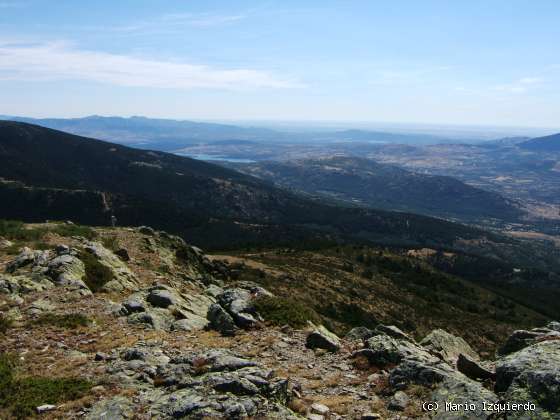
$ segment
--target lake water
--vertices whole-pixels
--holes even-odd
[[[176,153],[178,155],[188,157],[199,160],[210,161],[223,161],[237,163],[251,163],[255,162],[254,160],[241,158],[236,158],[218,155],[200,154]]]

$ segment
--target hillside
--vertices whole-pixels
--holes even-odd
[[[489,236],[482,231],[461,225],[415,215],[347,208],[322,204],[272,186],[265,182],[216,165],[161,152],[143,151],[22,123],[0,122],[0,178],[4,178],[0,190],[1,199],[14,205],[0,209],[0,217],[42,221],[46,219],[70,219],[89,224],[109,224],[111,214],[115,215],[119,223],[125,225],[149,224],[191,238],[200,245],[223,246],[237,246],[256,241],[278,243],[306,238],[341,238],[348,236],[391,242],[424,243],[452,245],[457,239],[473,239]]]
[[[459,277],[447,275],[422,261],[419,254],[402,255],[384,249],[346,247],[300,253],[287,249],[231,255],[209,255],[174,236],[148,228],[93,228],[61,223],[26,225],[2,222],[0,230],[0,417],[10,419],[38,416],[45,419],[76,418],[95,420],[102,418],[219,418],[322,419],[430,418],[422,408],[422,401],[488,403],[501,400],[533,403],[537,418],[553,418],[560,408],[557,391],[560,325],[524,306]],[[337,336],[320,324],[336,330]],[[529,375],[536,383],[523,381]]]
[[[521,148],[537,152],[560,152],[560,134],[555,134],[553,135],[535,138],[519,144]]]
[[[359,205],[382,209],[404,211],[442,217],[454,217],[465,220],[480,220],[486,218],[494,218],[504,220],[515,220],[523,214],[510,200],[505,199],[498,194],[472,187],[451,177],[418,174],[386,164],[381,164],[369,159],[353,157],[332,157],[320,159],[309,159],[294,161],[266,161],[248,164],[236,164],[232,166],[247,174],[272,182],[279,186],[348,202]]]

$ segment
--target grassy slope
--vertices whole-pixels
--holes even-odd
[[[246,263],[237,265],[240,270],[239,279],[259,282],[280,296],[313,309],[326,325],[342,335],[352,327],[362,325],[374,327],[379,323],[394,324],[420,338],[435,328],[441,328],[463,337],[479,350],[491,352],[515,329],[543,324],[546,316],[480,285],[468,280],[439,271],[422,259],[406,256],[401,253],[385,249],[354,246],[345,246],[312,251],[297,251],[286,249],[238,254]]]

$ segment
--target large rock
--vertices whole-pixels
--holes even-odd
[[[431,361],[437,361],[437,359],[424,349],[411,341],[405,340],[401,340],[382,334],[369,338],[366,342],[366,348],[358,351],[353,354],[354,357],[361,356],[366,357],[371,364],[378,367],[383,367],[389,365],[394,365],[399,363],[406,358],[411,358],[416,360]]]
[[[42,275],[33,273],[29,275],[0,275],[0,293],[13,295],[44,291],[55,286],[48,278]]]
[[[364,327],[356,327],[354,328],[353,328],[346,334],[344,338],[351,341],[364,341],[370,338],[375,335],[374,331],[368,328]]]
[[[306,347],[313,349],[319,348],[327,350],[331,352],[336,352],[341,348],[340,339],[333,333],[328,330],[323,326],[319,326],[311,332],[308,335],[306,339]]]
[[[531,401],[540,406],[542,418],[551,413],[560,413],[560,340],[555,339],[536,343],[517,352],[511,354],[497,361],[496,368],[496,391],[505,393],[507,401],[524,402]]]
[[[221,305],[217,304],[213,304],[208,308],[207,318],[209,322],[209,327],[219,332],[223,335],[227,336],[231,336],[235,335],[236,325],[232,317]]]
[[[177,354],[171,359],[165,356],[157,346],[144,343],[125,350],[108,365],[107,373],[123,387],[138,391],[134,399],[136,407],[142,409],[147,407],[148,412],[143,412],[149,418],[165,419],[170,418],[187,418],[200,419],[204,418],[235,419],[249,418],[294,419],[299,418],[283,405],[289,403],[290,389],[289,382],[284,379],[274,378],[273,371],[259,366],[253,361],[239,357],[226,350],[218,349],[200,353],[188,352]],[[115,411],[116,419],[120,411]],[[94,410],[98,415],[101,410]]]
[[[35,263],[37,259],[42,257],[48,251],[34,251],[27,247],[24,247],[16,257],[16,258],[8,263],[5,270],[9,273],[13,273],[19,269]]]
[[[151,308],[144,312],[139,312],[129,315],[127,319],[128,323],[133,324],[143,324],[155,330],[163,330],[168,331],[172,328],[173,319],[166,310],[158,308]]]
[[[401,339],[413,342],[415,341],[412,338],[397,327],[392,325],[389,326],[380,324],[374,330],[375,334],[384,334],[397,339]]]
[[[441,359],[455,366],[458,358],[460,354],[463,354],[474,360],[478,360],[479,358],[478,354],[474,351],[466,341],[460,337],[455,336],[441,329],[435,329],[419,343],[424,347],[434,354],[438,355]]]
[[[154,306],[162,308],[167,308],[172,305],[177,305],[181,299],[176,292],[167,289],[157,288],[151,290],[148,295],[146,300]]]
[[[482,419],[486,420],[492,418],[493,413],[488,410],[484,410],[485,404],[498,402],[498,398],[494,393],[486,389],[479,383],[460,376],[456,377],[448,376],[442,382],[438,383],[431,395],[430,400],[439,403],[439,409],[432,418],[439,420],[459,420]],[[445,409],[445,404],[454,404],[459,407],[457,410],[449,409]],[[468,404],[473,404],[475,409],[471,411],[463,409]]]
[[[83,281],[85,274],[85,267],[82,261],[73,255],[68,254],[64,254],[56,257],[48,263],[48,270],[47,274],[51,277],[56,284],[60,286],[69,286],[77,288],[90,290]]]
[[[464,354],[460,354],[457,361],[457,370],[472,379],[479,380],[495,380],[495,372],[487,368],[477,361],[472,359]]]
[[[555,337],[560,340],[560,331],[557,330],[556,326],[557,322],[551,322],[546,328],[536,328],[529,331],[525,330],[516,330],[510,335],[503,346],[499,349],[498,354],[502,356],[518,351],[539,341]]]
[[[231,316],[238,327],[247,329],[256,326],[258,319],[258,315],[255,310],[254,303],[255,298],[262,295],[271,295],[265,289],[248,284],[247,289],[239,288],[226,289],[217,296],[216,300]]]
[[[120,292],[126,290],[138,290],[138,283],[135,276],[125,263],[111,251],[98,242],[91,242],[87,241],[84,246],[84,250],[92,254],[97,260],[101,264],[111,270],[114,279],[103,285],[102,291],[111,292]]]
[[[164,329],[170,331],[187,331],[202,330],[208,326],[207,312],[214,301],[212,297],[202,294],[194,294],[188,295],[179,293],[176,289],[166,285],[158,285],[145,290],[134,293],[123,301],[120,313],[128,316],[131,323],[145,323],[156,329]]]

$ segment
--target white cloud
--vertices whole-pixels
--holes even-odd
[[[519,79],[518,83],[526,85],[532,85],[537,84],[542,82],[542,79],[537,77],[525,77],[520,79]]]
[[[263,71],[247,69],[219,69],[206,66],[178,62],[162,61],[95,51],[88,51],[71,48],[67,43],[20,44],[9,44],[0,42],[0,80],[52,81],[57,80],[85,80],[125,86],[167,88],[182,89],[205,88],[239,90],[261,88],[296,88],[304,86],[294,80],[279,78]]]
[[[514,94],[521,94],[526,93],[532,88],[536,87],[543,82],[543,79],[536,77],[523,77],[512,83],[494,86],[493,85],[492,90]]]

